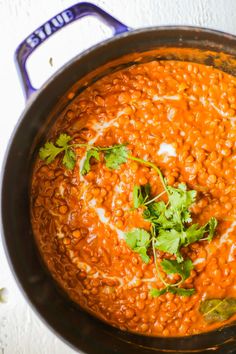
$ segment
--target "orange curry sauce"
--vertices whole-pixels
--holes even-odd
[[[203,225],[212,215],[218,219],[217,235],[212,242],[200,242],[187,247],[183,252],[194,262],[195,268],[191,272],[191,276],[184,284],[185,288],[196,288],[196,293],[188,298],[168,293],[156,298],[150,297],[150,288],[163,288],[161,281],[157,278],[152,253],[150,262],[146,265],[137,254],[131,250],[124,239],[124,232],[137,228],[150,228],[150,224],[142,218],[142,209],[131,210],[133,206],[133,186],[150,183],[153,196],[164,190],[156,171],[128,159],[118,170],[109,170],[103,161],[92,161],[91,171],[85,176],[80,175],[86,152],[85,148],[76,148],[76,165],[73,171],[66,170],[61,163],[61,156],[49,165],[38,158],[33,171],[31,195],[32,225],[40,251],[51,273],[72,300],[115,327],[148,335],[163,336],[182,336],[200,333],[224,325],[224,322],[209,325],[199,312],[200,301],[207,298],[236,297],[236,247],[235,238],[236,188],[235,179],[236,157],[236,78],[213,68],[198,64],[174,61],[157,61],[136,65],[104,77],[88,88],[71,103],[64,117],[56,123],[47,138],[54,142],[60,133],[66,133],[73,137],[73,143],[87,143],[99,146],[109,146],[126,142],[132,155],[154,162],[161,170],[169,185],[177,186],[179,182],[185,182],[189,189],[198,190],[197,201],[192,208],[193,220]],[[161,259],[165,253],[158,252],[157,256]]]

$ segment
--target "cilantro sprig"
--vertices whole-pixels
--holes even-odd
[[[155,241],[155,248],[159,249],[160,251],[167,252],[176,256],[178,262],[184,261],[180,252],[181,248],[189,245],[200,240],[206,240],[210,241],[213,237],[215,229],[217,225],[217,221],[213,216],[203,227],[196,224],[189,225],[192,221],[190,209],[189,209],[196,199],[196,191],[192,190],[187,190],[186,184],[180,183],[177,189],[171,186],[167,186],[168,196],[168,204],[164,203],[164,201],[154,202],[148,205],[143,213],[144,218],[151,223],[154,227],[158,236]]]
[[[151,296],[159,296],[167,292],[170,292],[184,296],[189,296],[194,293],[195,289],[185,289],[181,287],[184,282],[190,275],[191,270],[194,268],[191,259],[185,260],[181,253],[181,249],[195,242],[203,240],[212,241],[217,224],[217,220],[213,217],[203,226],[196,224],[189,225],[192,221],[190,209],[189,209],[196,199],[196,191],[187,189],[186,185],[182,183],[176,188],[167,185],[162,176],[162,183],[165,184],[164,191],[168,196],[168,202],[160,201],[156,201],[156,197],[150,199],[150,186],[134,186],[133,193],[133,204],[134,208],[143,208],[143,216],[145,220],[149,221],[151,225],[150,234],[150,242],[146,247],[152,246],[157,275],[161,280],[165,287],[162,289],[151,289]],[[160,266],[167,275],[172,274],[177,274],[181,277],[180,281],[174,284],[168,283],[162,276],[160,270]],[[156,250],[162,251],[176,257],[176,260],[164,259],[159,266],[156,254]]]
[[[105,165],[110,169],[117,169],[121,166],[120,165],[126,162],[128,154],[126,146],[126,144],[120,144],[110,147],[105,147],[87,146],[87,150],[84,163],[81,172],[82,175],[85,175],[90,171],[91,167],[91,163],[90,159],[93,157],[94,158],[98,161],[100,161],[100,156],[99,152],[103,152],[104,153]]]
[[[71,144],[72,138],[66,134],[60,134],[54,145],[52,142],[46,142],[39,152],[40,158],[49,164],[54,161],[57,156],[61,154],[63,156],[62,161],[63,165],[69,170],[73,170],[76,160],[76,155],[74,151],[76,147],[86,148],[86,152],[84,161],[80,174],[85,175],[91,171],[91,158],[99,162],[103,155],[106,167],[110,169],[117,169],[129,159],[152,168],[158,174],[164,190],[156,196],[151,196],[151,190],[150,185],[141,186],[135,185],[133,189],[133,205],[134,209],[143,208],[143,215],[144,219],[150,222],[150,233],[146,230],[137,228],[125,233],[127,245],[135,252],[139,254],[143,262],[149,263],[150,259],[150,253],[152,250],[157,275],[164,285],[163,289],[151,289],[150,294],[154,297],[162,295],[168,292],[182,296],[191,296],[195,291],[195,289],[187,289],[182,287],[183,283],[190,277],[191,270],[195,267],[190,259],[184,259],[181,250],[194,242],[206,240],[211,241],[214,236],[215,230],[217,226],[217,220],[213,217],[204,225],[192,224],[191,210],[190,209],[196,199],[197,192],[194,190],[187,190],[185,183],[180,183],[177,188],[167,185],[161,171],[154,163],[134,156],[130,154],[126,144],[119,144],[107,147],[103,147],[86,144]],[[176,259],[171,259],[163,258],[160,263],[157,257],[156,250],[162,251],[170,255]],[[168,283],[166,279],[173,274],[177,274],[181,279],[175,283]],[[167,204],[163,200],[157,201],[165,193],[168,198]],[[164,279],[161,270],[166,274]]]
[[[149,263],[150,258],[147,254],[147,251],[150,245],[151,240],[149,239],[151,238],[149,232],[143,229],[139,229],[137,228],[125,234],[126,241],[132,250],[140,255],[142,260],[146,263]]]
[[[63,158],[62,162],[65,167],[70,170],[74,170],[73,169],[75,165],[76,158],[75,153],[72,149],[70,144],[69,143],[72,139],[69,135],[65,134],[60,134],[54,145],[52,142],[46,142],[44,146],[39,151],[39,157],[43,160],[45,160],[47,164],[49,164],[54,161],[57,156],[62,153],[63,153]]]
[[[68,144],[73,139],[68,135],[62,132],[59,136],[55,143],[47,141],[44,146],[39,150],[39,157],[43,160],[48,164],[52,163],[59,154],[63,155],[62,163],[67,169],[72,170],[74,169],[76,160],[76,156],[74,150],[77,147],[86,148],[86,154],[83,166],[81,170],[81,174],[85,175],[90,172],[91,168],[91,157],[100,162],[100,152],[103,152],[106,166],[110,169],[118,169],[120,165],[126,162],[128,155],[128,151],[125,144],[118,144],[111,147],[98,147],[87,144]]]

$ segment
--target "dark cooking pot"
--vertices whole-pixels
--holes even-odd
[[[236,75],[236,37],[216,31],[192,27],[156,27],[132,31],[126,26],[96,6],[86,3],[80,3],[62,12],[39,28],[20,44],[16,52],[16,58],[25,93],[27,98],[32,94],[10,140],[4,163],[2,182],[2,210],[3,240],[10,265],[18,283],[29,302],[44,322],[58,335],[75,348],[84,353],[97,354],[175,353],[208,353],[212,351],[219,353],[236,353],[236,326],[232,325],[209,333],[183,338],[163,338],[147,337],[118,330],[93,317],[71,302],[55,283],[41,261],[37,251],[30,222],[29,201],[29,188],[33,161],[49,127],[69,102],[65,94],[77,81],[89,74],[88,79],[74,87],[77,93],[81,92],[86,86],[108,73],[137,62],[159,59],[173,59],[194,61],[209,64]],[[96,15],[113,29],[115,37],[105,41],[77,56],[61,69],[36,92],[30,82],[25,66],[28,57],[36,47],[62,27],[86,15]],[[182,55],[173,48],[183,48]],[[133,54],[119,61],[120,57],[131,53]]]

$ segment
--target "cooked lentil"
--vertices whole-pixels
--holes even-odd
[[[93,163],[91,170],[86,176],[81,176],[80,170],[84,160],[85,149],[76,147],[77,162],[73,172],[63,168],[58,157],[50,166],[37,158],[33,173],[31,193],[31,209],[33,230],[41,253],[50,271],[70,297],[84,308],[107,322],[122,329],[157,336],[182,336],[200,333],[219,327],[223,323],[207,324],[199,311],[199,305],[202,299],[209,298],[236,297],[236,253],[235,238],[236,186],[235,182],[236,114],[235,110],[236,84],[235,78],[214,68],[192,63],[172,61],[157,61],[137,65],[104,77],[81,93],[71,104],[63,119],[59,120],[52,129],[48,138],[53,140],[62,132],[72,135],[74,143],[85,143],[106,146],[128,142],[130,151],[137,157],[148,159],[160,167],[169,184],[174,185],[184,181],[190,189],[198,190],[198,199],[192,210],[195,222],[203,224],[214,215],[219,221],[217,237],[210,243],[202,242],[191,245],[184,251],[195,264],[195,268],[185,283],[187,287],[196,289],[196,294],[188,298],[168,293],[157,298],[152,298],[149,293],[151,287],[160,288],[162,284],[155,276],[153,256],[148,264],[143,263],[140,257],[129,248],[123,237],[125,231],[138,227],[145,228],[149,225],[143,218],[140,210],[132,210],[132,192],[135,184],[142,185],[150,183],[153,193],[158,194],[163,190],[158,177],[154,171],[133,161],[128,161],[117,170],[109,170],[102,161]],[[229,321],[236,320],[234,315]]]

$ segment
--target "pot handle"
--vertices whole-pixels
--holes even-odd
[[[90,16],[88,15],[96,16],[102,21],[106,24],[113,29],[113,34],[116,35],[130,30],[128,27],[100,8],[93,4],[84,2],[80,2],[70,7],[59,13],[51,19],[38,28],[32,33],[20,44],[16,50],[15,55],[16,64],[26,99],[30,97],[32,93],[37,90],[32,86],[26,67],[26,62],[29,56],[33,53],[35,49],[47,39],[59,30],[69,24],[85,16]]]

